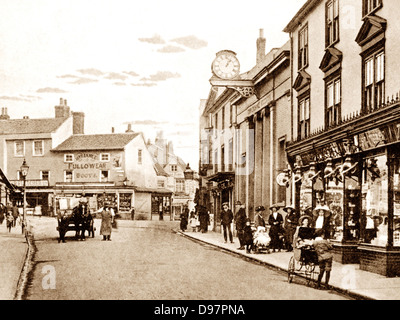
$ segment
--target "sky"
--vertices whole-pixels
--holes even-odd
[[[163,137],[173,143],[175,153],[194,169],[198,170],[199,108],[201,99],[207,99],[210,90],[211,64],[217,52],[227,49],[236,52],[241,66],[241,73],[248,72],[256,63],[256,39],[263,28],[267,52],[275,47],[280,47],[289,40],[288,35],[282,31],[306,0],[243,0],[145,0],[0,0],[0,97],[0,107],[8,107],[8,113],[13,120],[27,116],[31,118],[46,118],[54,116],[54,106],[58,105],[61,98],[66,99],[71,110],[85,113],[85,134],[110,133],[113,127],[116,133],[125,132],[129,122],[134,131],[142,131],[146,140],[154,141],[158,131],[163,131]]]

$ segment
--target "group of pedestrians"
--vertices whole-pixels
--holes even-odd
[[[0,203],[0,225],[2,224],[5,219],[6,221],[6,225],[8,232],[11,232],[11,229],[17,225],[17,222],[19,218],[19,214],[18,207],[14,204],[8,203],[6,206],[2,203]]]
[[[180,228],[184,233],[188,228],[188,224],[194,232],[198,231],[204,233],[208,232],[208,227],[210,223],[210,217],[209,213],[206,208],[202,205],[197,204],[194,211],[193,209],[190,213],[189,206],[185,206],[183,211],[180,216]]]

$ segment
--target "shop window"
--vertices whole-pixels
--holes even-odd
[[[330,217],[330,227],[331,229],[329,233],[331,239],[342,241],[343,239],[343,182],[334,177],[332,180],[328,180],[326,188],[325,197],[325,203],[329,208],[331,213],[329,219]]]
[[[15,141],[14,146],[14,154],[15,156],[20,157],[24,156],[25,152],[25,146],[24,141]]]
[[[393,207],[394,222],[393,227],[393,242],[394,246],[400,246],[400,159],[396,159],[394,167],[393,186],[393,198],[394,202]]]
[[[382,7],[382,0],[363,0],[363,16],[370,14],[375,11],[381,7]]]
[[[309,47],[308,40],[308,26],[306,26],[300,30],[298,36],[298,70],[304,69],[304,68],[308,66],[308,55],[309,57],[308,48]]]
[[[364,165],[362,187],[362,222],[365,235],[363,240],[364,242],[379,246],[386,246],[388,239],[388,186],[387,163],[387,159],[386,155],[382,155],[368,158],[364,161]]]
[[[376,108],[378,108],[385,103],[385,56],[384,52],[379,52],[364,59],[364,108],[367,113],[372,111]]]
[[[33,141],[33,156],[43,156],[44,154],[44,142],[43,140],[39,140],[37,141]]]

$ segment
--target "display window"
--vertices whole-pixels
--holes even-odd
[[[393,245],[396,246],[400,246],[400,159],[396,159],[394,162],[393,179],[393,214],[394,218],[393,231]]]
[[[363,164],[362,185],[362,211],[363,217],[362,221],[365,232],[363,242],[379,246],[386,246],[388,239],[388,180],[387,157],[386,155],[378,155],[365,159]]]
[[[361,189],[358,176],[354,175],[350,175],[345,177],[345,204],[344,208],[345,212],[344,221],[343,219],[344,232],[343,236],[346,241],[353,241],[357,242],[360,238],[360,226],[361,212],[359,202],[361,194]]]
[[[330,211],[330,239],[340,241],[343,239],[343,182],[335,179],[333,181],[328,180],[327,185],[325,196],[325,204],[329,207]]]

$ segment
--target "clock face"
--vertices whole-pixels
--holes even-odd
[[[212,70],[215,75],[220,78],[225,79],[232,79],[236,77],[239,73],[240,69],[240,65],[238,60],[235,55],[235,54],[228,52],[220,52],[222,53],[218,54],[212,65]]]

